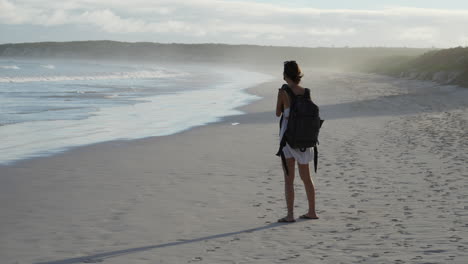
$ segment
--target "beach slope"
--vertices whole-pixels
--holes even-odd
[[[274,156],[278,146],[278,124],[274,112],[277,88],[281,86],[281,80],[260,85],[249,90],[263,99],[241,109],[245,115],[227,117],[217,123],[168,136],[129,141],[115,141],[78,148],[55,156],[28,160],[0,167],[0,199],[2,215],[0,219],[0,262],[7,264],[38,263],[47,264],[96,263],[337,263],[467,263],[467,193],[468,173],[466,167],[468,143],[468,89],[365,74],[326,72],[305,69],[304,86],[309,87],[325,121],[320,137],[318,174],[313,174],[317,190],[317,205],[319,220],[297,222],[293,224],[279,224],[275,221],[284,215],[283,180],[280,159]],[[307,204],[302,182],[296,177],[296,217],[306,212]]]

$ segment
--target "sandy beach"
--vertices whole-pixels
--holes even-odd
[[[407,263],[468,263],[468,169],[468,89],[366,74],[328,72],[305,69],[304,86],[311,88],[313,98],[321,108],[322,117],[326,120],[320,136],[318,173],[313,175],[317,191],[318,221],[300,220],[292,224],[280,224],[275,221],[286,214],[283,190],[283,174],[280,161],[275,155],[278,145],[278,121],[274,114],[277,88],[283,83],[280,79],[251,88],[249,92],[263,98],[241,109],[245,115],[227,117],[219,122],[173,135],[129,141],[115,141],[77,148],[58,155],[21,161],[9,166],[0,166],[0,262],[6,264],[36,263],[40,264],[105,263],[121,264],[172,263]],[[296,176],[296,218],[307,211],[307,201],[300,178]]]

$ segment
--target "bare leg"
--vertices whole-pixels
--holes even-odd
[[[288,172],[289,172],[288,176],[284,170],[285,184],[285,196],[287,208],[287,215],[284,219],[287,221],[293,221],[294,219],[294,215],[293,211],[294,205],[294,189],[295,167],[295,159],[293,158],[289,158],[291,159],[286,159],[286,163],[288,167]]]
[[[300,176],[304,184],[307,196],[309,206],[309,210],[306,216],[313,219],[318,219],[318,217],[315,210],[315,187],[310,175],[309,164],[298,164]]]

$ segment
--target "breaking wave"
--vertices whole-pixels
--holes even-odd
[[[155,71],[145,71],[123,72],[118,72],[106,74],[88,75],[64,76],[59,75],[55,76],[44,76],[8,77],[0,77],[0,82],[4,83],[8,82],[13,83],[36,82],[44,82],[65,81],[87,80],[85,81],[97,80],[126,79],[145,79],[166,78],[179,77],[185,75],[182,73],[171,73],[166,71],[160,70]],[[8,66],[0,66],[3,67],[10,67]]]

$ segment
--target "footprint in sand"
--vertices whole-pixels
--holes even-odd
[[[214,252],[218,249],[220,249],[220,247],[216,246],[216,247],[208,249],[205,250],[208,252]]]
[[[202,261],[204,259],[201,257],[195,257],[190,260],[187,262],[189,263]]]

